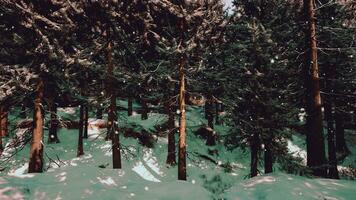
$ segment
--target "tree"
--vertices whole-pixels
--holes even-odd
[[[308,82],[307,99],[308,105],[306,110],[307,112],[307,119],[306,123],[307,131],[307,164],[312,170],[314,175],[324,177],[326,176],[326,171],[325,166],[326,162],[325,153],[325,149],[323,133],[321,103],[320,89],[319,76],[319,69],[317,55],[316,20],[315,9],[316,9],[314,0],[304,0],[305,12],[306,18],[308,22],[308,26],[306,32],[308,40],[308,52],[305,66],[307,67],[309,73],[307,78]]]

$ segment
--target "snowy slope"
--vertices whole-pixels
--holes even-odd
[[[100,120],[90,119],[89,139],[84,141],[84,147],[85,155],[76,159],[77,130],[60,129],[59,136],[61,143],[45,145],[46,159],[46,172],[39,174],[27,174],[27,166],[29,151],[28,145],[6,164],[8,168],[0,174],[0,200],[15,199],[110,199],[160,199],[164,200],[177,199],[216,199],[220,198],[248,200],[259,199],[328,199],[353,200],[356,192],[356,182],[343,180],[310,179],[303,177],[288,175],[280,172],[267,176],[261,176],[251,179],[245,179],[249,171],[249,154],[238,149],[228,152],[223,145],[219,144],[214,147],[205,147],[205,142],[194,135],[193,131],[206,121],[202,117],[202,109],[195,107],[189,107],[187,112],[188,124],[187,148],[188,154],[187,165],[188,181],[177,181],[177,167],[168,168],[165,163],[167,152],[167,139],[163,137],[157,138],[157,143],[154,148],[149,148],[139,145],[138,139],[120,137],[123,149],[122,160],[123,170],[111,170],[111,141],[104,141],[105,129],[98,129],[95,125]],[[152,130],[154,125],[165,120],[165,116],[158,114],[151,114],[149,120],[141,121],[140,114],[127,118],[123,111],[120,116],[121,122],[120,127],[128,124],[137,123],[148,130]],[[220,133],[228,131],[227,127],[220,126],[215,127]],[[215,163],[200,157],[198,155],[206,155],[217,162]],[[208,150],[218,151],[218,155],[209,155]],[[232,170],[226,170],[223,166],[228,163]],[[14,149],[4,149],[9,152]]]

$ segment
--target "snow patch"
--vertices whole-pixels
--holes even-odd
[[[99,182],[103,184],[103,185],[112,186],[117,186],[117,185],[114,180],[110,177],[108,177],[105,179],[103,179],[99,177],[96,178],[100,181]]]
[[[35,176],[34,174],[29,174],[27,173],[28,167],[28,163],[25,163],[23,166],[17,169],[13,170],[12,170],[7,174],[10,176],[21,178],[31,178]]]
[[[271,183],[276,181],[276,179],[274,177],[270,176],[264,176],[264,177],[253,179],[252,179],[245,184],[243,185],[246,187],[253,187],[259,184],[264,183]]]
[[[287,147],[290,153],[295,157],[299,157],[303,159],[303,164],[306,165],[307,159],[306,161],[307,155],[306,151],[302,149],[296,145],[291,142],[293,141],[288,140],[288,144]]]
[[[140,161],[135,164],[135,166],[131,169],[135,172],[143,178],[143,179],[154,182],[161,182],[160,180],[155,177],[155,176],[151,174],[149,170],[146,169],[146,168],[141,161]]]

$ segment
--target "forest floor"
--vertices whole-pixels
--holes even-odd
[[[339,180],[312,178],[287,174],[275,167],[275,172],[268,175],[262,175],[251,179],[247,178],[249,171],[249,152],[238,148],[230,152],[220,141],[216,146],[209,147],[205,145],[205,141],[195,135],[196,129],[206,123],[202,108],[193,106],[187,108],[187,148],[188,154],[187,165],[188,181],[177,181],[177,167],[169,167],[165,164],[167,152],[167,137],[156,137],[153,148],[142,146],[136,138],[119,136],[122,147],[122,170],[111,169],[111,142],[104,140],[107,129],[100,129],[95,125],[102,121],[90,117],[89,138],[84,140],[84,156],[77,158],[76,153],[78,133],[77,129],[60,129],[58,134],[61,142],[56,144],[45,144],[45,151],[46,169],[44,173],[36,174],[27,174],[27,166],[29,151],[29,144],[25,145],[21,151],[11,147],[11,139],[7,139],[4,155],[0,160],[1,167],[5,169],[0,174],[0,200],[29,199],[68,200],[85,199],[142,199],[153,200],[157,199],[168,200],[191,199],[201,200],[210,199],[247,200],[291,200],[295,199],[312,200],[354,200],[356,193],[356,181],[343,179]],[[167,120],[164,114],[150,113],[148,120],[142,120],[139,114],[126,118],[126,112],[121,111],[119,121],[119,127],[125,127],[129,126],[150,131]],[[304,138],[295,137],[289,144],[289,149],[297,156],[305,156]],[[356,149],[352,149],[352,155],[346,158],[341,169],[350,166],[356,167]],[[70,109],[61,109],[59,115],[76,118],[78,111]],[[216,130],[220,136],[228,134],[229,128],[225,126],[215,126]],[[349,137],[355,137],[356,133],[347,132]],[[12,155],[18,151],[12,158],[6,159],[8,155]],[[23,130],[17,130],[17,134],[22,134]],[[209,153],[214,152],[213,156]]]

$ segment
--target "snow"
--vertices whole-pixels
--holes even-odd
[[[45,144],[45,151],[50,157],[58,162],[60,166],[45,160],[47,171],[36,174],[27,174],[29,149],[28,145],[12,159],[7,165],[10,170],[1,172],[0,181],[0,200],[27,199],[87,199],[91,200],[100,199],[157,199],[162,200],[199,199],[256,200],[260,199],[271,200],[286,199],[290,200],[299,199],[307,200],[318,199],[354,200],[356,181],[320,179],[314,179],[277,172],[269,175],[263,175],[250,179],[245,179],[249,172],[249,154],[239,149],[229,151],[221,144],[211,147],[206,147],[205,142],[192,134],[193,130],[187,129],[188,156],[187,161],[188,181],[177,181],[177,166],[171,167],[166,167],[167,145],[167,137],[158,137],[155,148],[142,147],[135,138],[124,138],[120,133],[120,143],[126,147],[122,152],[122,169],[112,169],[111,142],[103,140],[107,129],[101,129],[97,126],[106,122],[102,120],[89,119],[89,138],[84,143],[84,155],[76,159],[76,153],[78,130],[60,129],[58,135],[62,143],[54,144]],[[167,119],[163,114],[150,113],[150,120],[141,120],[140,115],[127,117],[126,112],[122,112],[119,119],[124,119],[131,123],[138,124],[148,130],[153,130],[154,125]],[[199,127],[205,120],[200,107],[187,107],[187,127]],[[299,157],[306,158],[305,148],[302,144],[303,138],[292,138],[288,143],[288,148],[290,152]],[[218,125],[214,128],[221,135],[228,133],[230,128]],[[208,155],[221,165],[217,165],[194,155]],[[231,171],[225,172],[222,166],[228,162],[231,167]],[[218,155],[209,155],[208,150],[218,152]],[[6,151],[10,154],[14,151],[8,145]],[[48,135],[46,130],[44,141]],[[343,169],[347,166],[338,166]],[[348,160],[349,164],[354,161]],[[120,122],[119,126],[125,124]],[[7,140],[8,144],[12,140]]]
[[[29,174],[27,173],[28,169],[28,163],[25,163],[23,166],[17,169],[13,170],[12,170],[7,174],[10,176],[21,178],[30,178],[34,177],[34,174]]]

